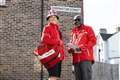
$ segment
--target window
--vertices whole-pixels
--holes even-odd
[[[0,0],[0,6],[4,6],[6,2],[6,0]]]

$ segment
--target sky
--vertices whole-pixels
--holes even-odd
[[[119,26],[120,28],[120,0],[84,0],[84,23],[87,25],[93,26],[91,27],[94,29],[96,36],[99,32],[99,29],[102,28],[106,28],[108,33],[114,33],[116,31],[116,27],[117,27]]]

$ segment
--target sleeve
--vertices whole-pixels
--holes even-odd
[[[96,39],[93,29],[90,27],[88,31],[89,36],[88,34],[88,40],[87,47],[89,48],[93,47],[96,43]]]
[[[57,39],[53,37],[51,37],[49,28],[48,27],[44,27],[42,34],[41,41],[47,44],[52,45],[60,44],[60,40]]]
[[[74,42],[73,41],[73,28],[70,32],[70,43]]]
[[[82,51],[86,51],[87,48],[92,48],[96,43],[96,38],[92,28],[89,28],[88,31],[88,35],[89,33],[88,38],[88,42],[85,44],[83,44],[79,45],[79,46]]]

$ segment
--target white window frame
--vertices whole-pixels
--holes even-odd
[[[2,6],[6,5],[6,0],[0,0],[0,6]]]

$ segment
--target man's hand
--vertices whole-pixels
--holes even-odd
[[[81,50],[79,46],[72,43],[67,43],[68,51],[70,50],[70,52],[73,51],[75,52],[73,53],[80,53]],[[73,50],[71,50],[71,49],[72,49]]]
[[[64,45],[63,41],[61,40],[60,39],[59,44],[60,46]]]
[[[74,49],[70,48],[68,51],[68,53],[72,53],[71,54],[75,52]]]

